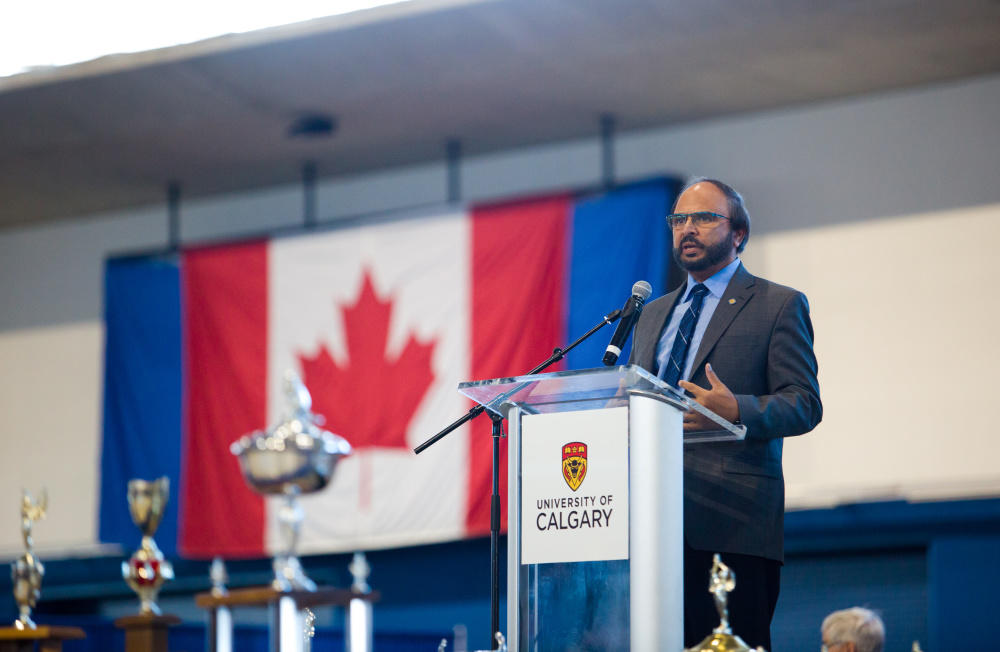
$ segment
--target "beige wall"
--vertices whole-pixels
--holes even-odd
[[[23,547],[19,526],[20,495],[22,488],[29,490],[37,500],[39,489],[47,488],[49,508],[47,518],[36,526],[34,539],[39,550],[88,547],[97,540],[98,472],[100,461],[100,439],[103,327],[96,321],[68,325],[0,332],[0,408],[3,448],[0,458],[0,554],[13,557]]]
[[[897,498],[921,499],[1000,495],[999,447],[992,411],[997,402],[996,371],[1000,366],[1000,303],[996,302],[995,249],[1000,241],[1000,204],[766,235],[750,242],[745,260],[755,273],[795,286],[808,293],[815,330],[825,419],[813,433],[784,443],[788,507],[828,505],[860,499]]]

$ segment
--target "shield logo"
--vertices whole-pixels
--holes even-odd
[[[562,446],[562,473],[565,480],[570,488],[575,491],[580,487],[586,475],[588,462],[587,457],[587,444],[580,442],[571,442]]]

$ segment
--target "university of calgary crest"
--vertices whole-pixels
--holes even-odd
[[[562,446],[562,470],[563,476],[569,487],[574,491],[580,487],[587,473],[587,444],[579,442],[571,442]]]

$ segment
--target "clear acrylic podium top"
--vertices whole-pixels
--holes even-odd
[[[632,365],[547,373],[460,383],[458,388],[461,393],[482,405],[491,412],[506,417],[509,406],[515,405],[525,412],[533,414],[627,406],[631,395],[646,395],[670,404],[681,410],[692,410],[702,413],[717,425],[719,429],[697,432],[685,432],[685,443],[744,439],[746,431],[745,425],[731,423],[695,402],[680,390],[670,386],[643,368]]]

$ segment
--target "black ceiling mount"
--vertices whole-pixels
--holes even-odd
[[[288,129],[288,136],[292,138],[319,138],[332,136],[336,131],[338,126],[336,118],[331,114],[319,112],[306,112],[298,116],[290,125]]]

